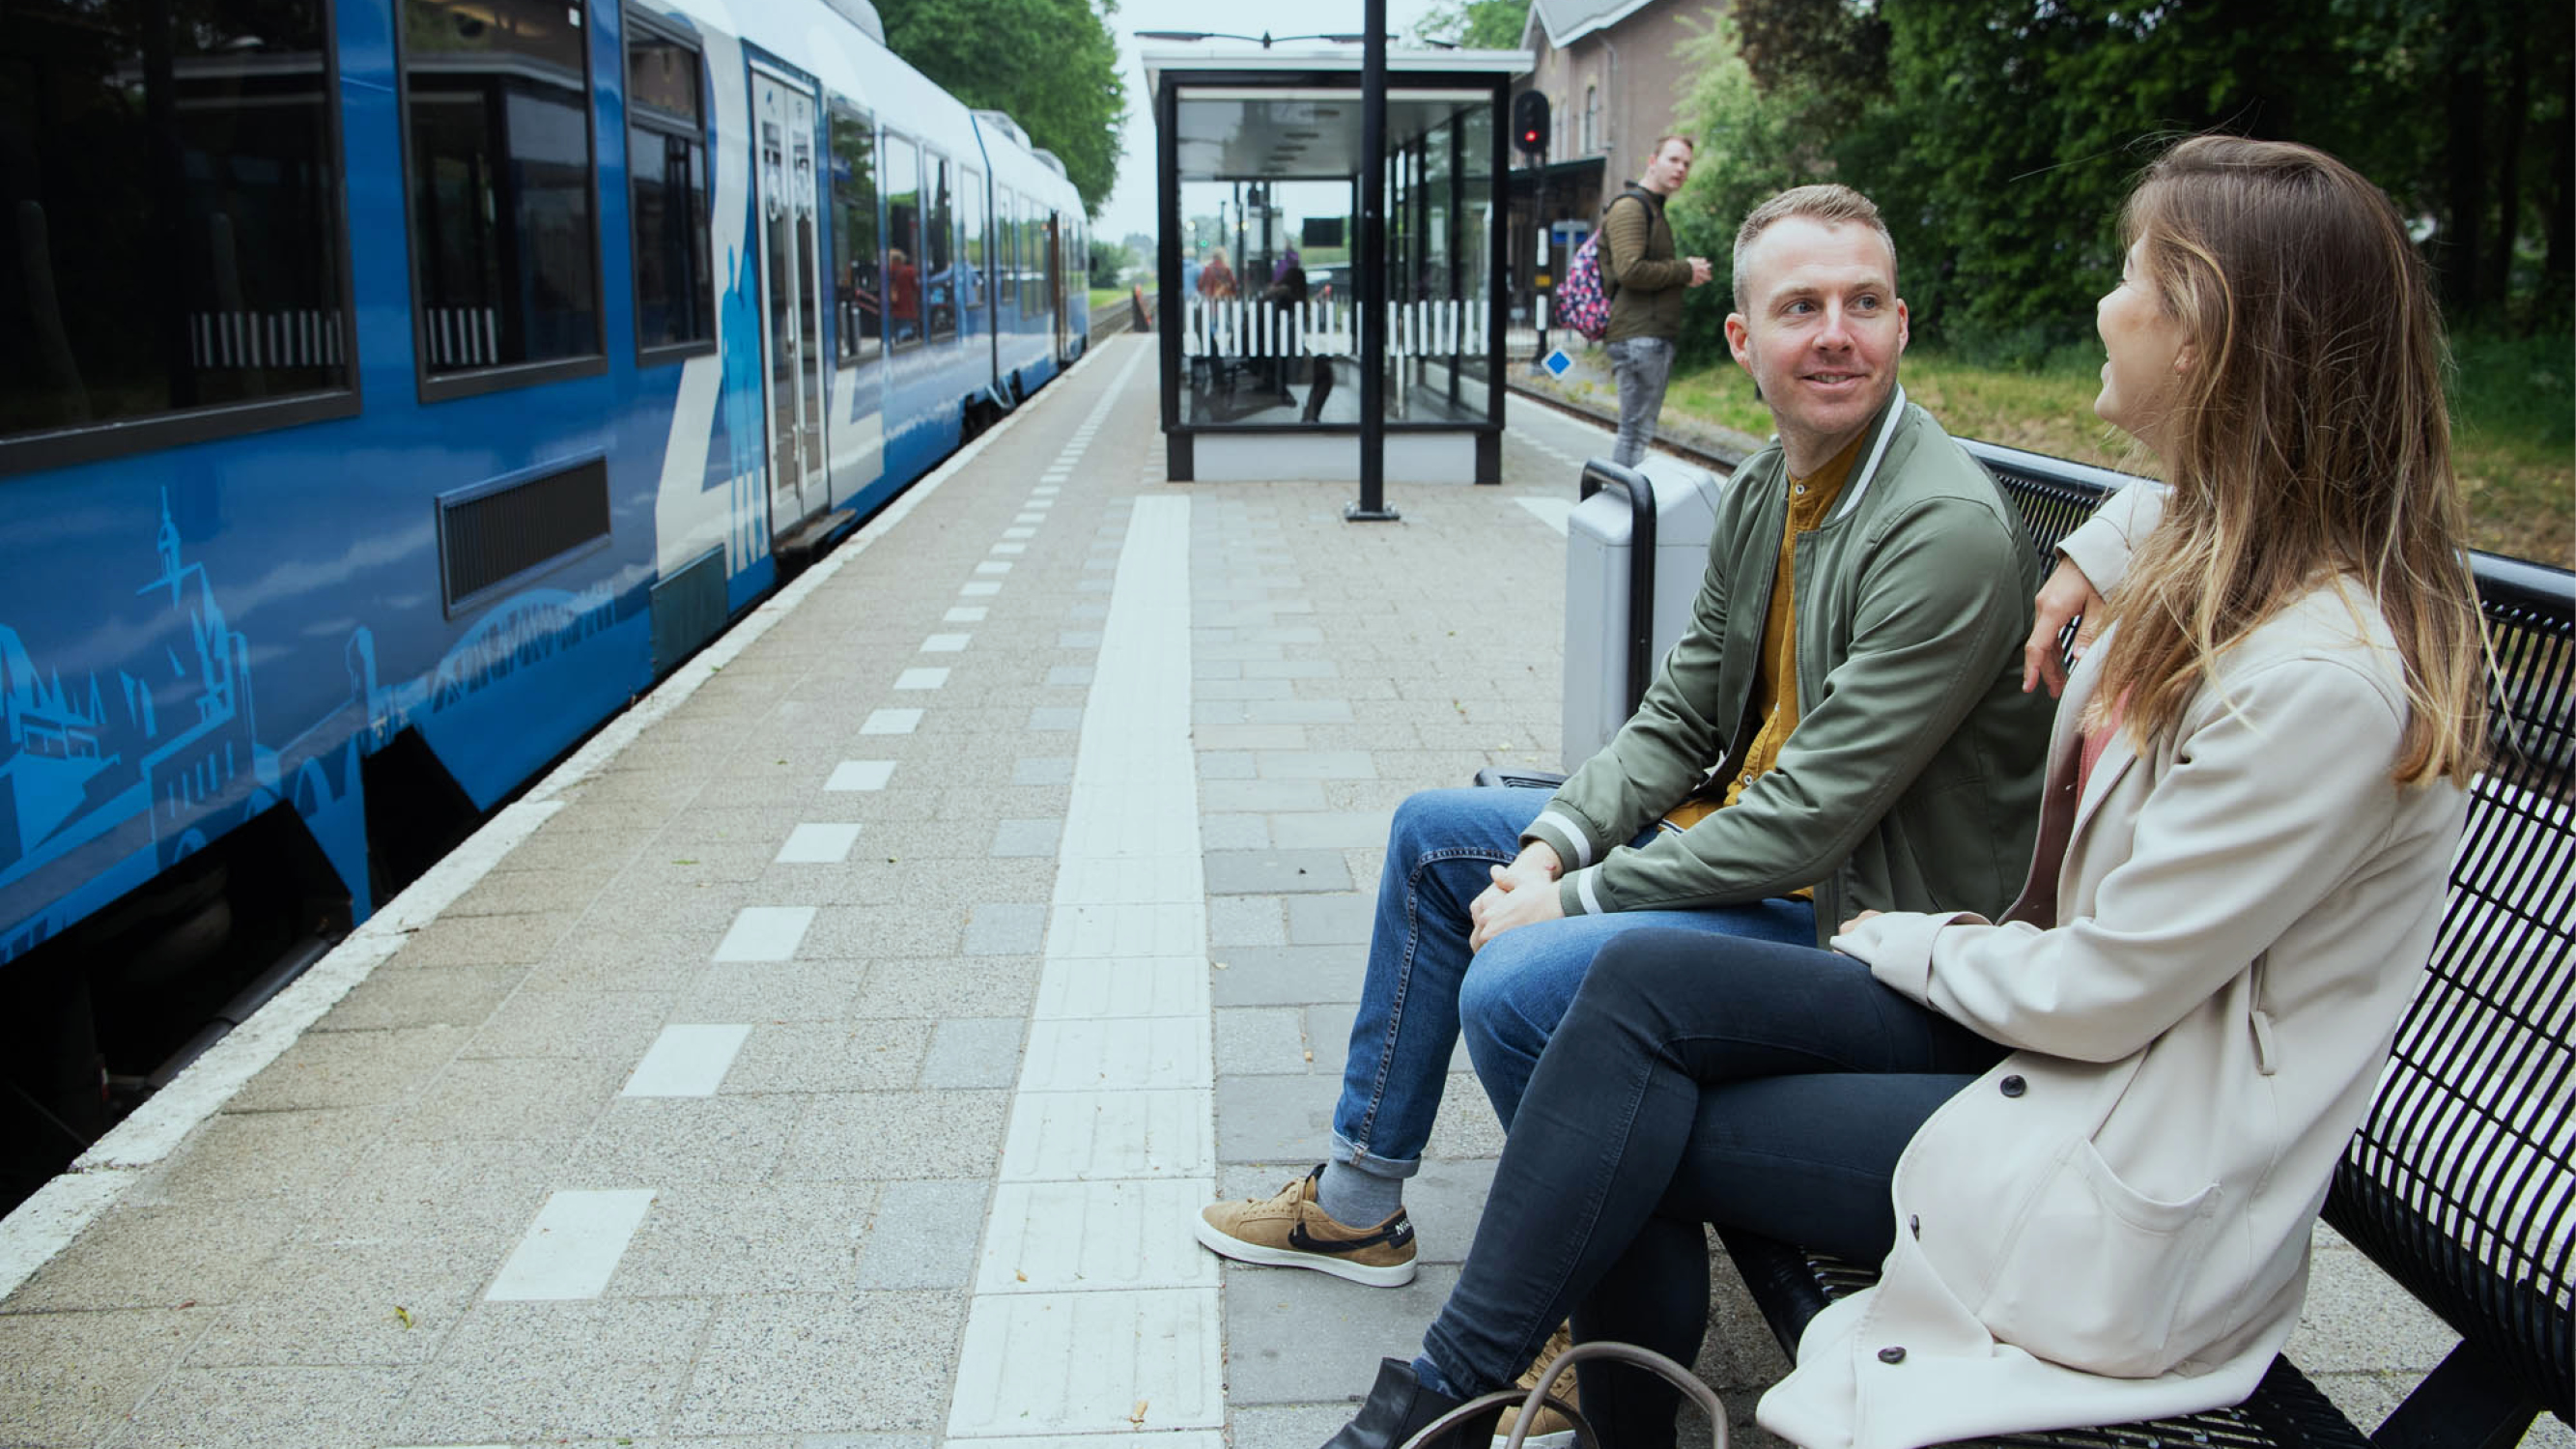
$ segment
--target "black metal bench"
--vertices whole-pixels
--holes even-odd
[[[2405,1019],[2371,1109],[2336,1170],[2323,1218],[2462,1336],[2457,1348],[2371,1436],[2362,1435],[2285,1357],[2276,1360],[2254,1396],[2237,1407],[2147,1424],[2005,1436],[1997,1444],[2095,1449],[2375,1446],[2379,1449],[2508,1449],[2543,1410],[2576,1423],[2576,1119],[2576,617],[2576,574],[2481,553],[2474,574],[2492,637],[2490,763],[2477,785],[2425,987]],[[1830,1301],[1869,1285],[1876,1270],[1724,1228],[1719,1235],[1776,1338],[1791,1354],[1808,1321]],[[2012,449],[1969,443],[2014,500],[2042,560],[2125,476]],[[1478,782],[1551,786],[1563,778],[1485,771]],[[1595,462],[1586,472],[1629,487],[1612,465]]]

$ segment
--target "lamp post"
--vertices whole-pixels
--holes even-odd
[[[1384,504],[1386,289],[1384,246],[1386,103],[1385,0],[1365,0],[1362,79],[1361,216],[1354,270],[1361,325],[1359,500],[1345,509],[1346,521],[1396,521],[1401,515]]]

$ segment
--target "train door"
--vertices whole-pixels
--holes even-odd
[[[758,219],[766,287],[761,339],[767,399],[771,536],[783,535],[828,504],[823,384],[826,360],[821,336],[822,293],[817,228],[816,140],[819,110],[815,95],[798,83],[756,69],[751,78],[760,151]]]
[[[1061,215],[1050,213],[1046,223],[1046,284],[1053,334],[1053,355],[1060,363],[1068,357],[1066,324],[1067,319],[1064,236]]]

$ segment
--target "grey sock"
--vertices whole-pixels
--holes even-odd
[[[1366,1228],[1384,1221],[1402,1207],[1402,1180],[1369,1174],[1344,1162],[1328,1162],[1317,1188],[1317,1203],[1328,1216],[1347,1227]]]

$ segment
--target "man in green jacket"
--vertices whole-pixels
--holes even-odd
[[[1615,932],[1653,926],[1822,944],[1861,909],[2002,911],[2030,861],[2051,704],[2019,688],[2039,569],[2013,506],[1979,464],[1903,396],[1895,371],[1908,334],[1892,243],[1872,203],[1844,186],[1809,186],[1777,196],[1750,214],[1736,240],[1731,347],[1773,411],[1777,440],[1740,466],[1723,495],[1694,617],[1623,730],[1557,790],[1462,789],[1417,793],[1395,813],[1364,984],[1326,1163],[1273,1198],[1215,1205],[1203,1213],[1198,1240],[1220,1254],[1391,1287],[1413,1277],[1415,1248],[1400,1196],[1420,1159],[1462,1029],[1479,1079],[1508,1127],[1543,1047],[1600,947]]]
[[[1604,339],[1619,399],[1619,423],[1612,461],[1634,467],[1654,436],[1680,333],[1684,292],[1709,281],[1713,271],[1706,257],[1678,258],[1664,202],[1686,180],[1693,157],[1693,142],[1681,135],[1659,137],[1640,180],[1614,198],[1603,214],[1600,255],[1603,284],[1613,293]]]

